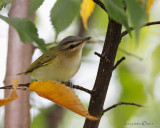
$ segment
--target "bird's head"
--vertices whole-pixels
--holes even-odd
[[[86,37],[84,38],[76,36],[69,36],[65,38],[58,44],[58,48],[60,51],[64,51],[66,54],[66,52],[69,53],[73,53],[71,52],[75,53],[74,52],[82,50],[82,49],[87,41],[92,37]]]

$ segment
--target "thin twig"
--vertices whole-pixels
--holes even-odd
[[[129,56],[135,57],[136,58],[142,61],[143,59],[143,58],[136,55],[128,52],[125,50],[121,48],[119,48],[117,49]]]
[[[80,90],[88,93],[92,95],[93,93],[94,92],[90,90],[78,85],[74,85],[70,82],[62,82],[62,83],[71,88]]]
[[[73,85],[72,89],[73,88],[74,90],[74,88],[88,93],[92,95],[93,94],[91,90],[85,88],[78,85]]]
[[[94,54],[101,58],[102,58],[104,57],[100,54],[96,52]]]
[[[150,22],[146,23],[143,27],[146,27],[147,26],[160,24],[160,21],[153,21],[155,22]],[[128,34],[128,31],[126,29],[125,31],[121,33],[121,37],[122,37]],[[132,27],[130,27],[130,31],[133,31],[135,29]],[[141,28],[142,28],[142,27],[141,26]]]
[[[109,62],[109,61],[106,56],[103,55],[105,54],[100,54],[96,52],[94,54],[96,55],[107,62]]]
[[[90,90],[85,88],[78,85],[72,85],[72,83],[64,83],[65,85],[70,87],[74,89],[76,89],[89,93],[89,94],[93,94],[93,91]],[[28,88],[30,84],[31,83],[27,83],[25,84],[19,84],[18,88],[16,89],[26,90],[26,88]],[[9,86],[0,87],[0,89],[13,89],[12,85],[7,85]]]
[[[100,6],[106,13],[107,11],[103,3],[99,0],[93,0],[96,4]]]
[[[144,106],[139,104],[133,103],[124,102],[120,102],[118,103],[113,105],[104,110],[103,109],[103,114],[108,111],[112,109],[118,107],[116,106],[125,105],[131,105],[139,107],[144,107]]]
[[[23,87],[28,88],[30,84],[31,83],[27,83],[25,84],[19,84],[18,88],[19,87],[19,88],[16,89],[22,89],[20,87]],[[0,89],[13,89],[12,85],[6,85],[8,86],[0,87]]]
[[[125,57],[122,57],[121,59],[117,61],[117,62],[113,67],[113,71],[116,67],[117,68],[118,65],[124,60],[125,60]]]

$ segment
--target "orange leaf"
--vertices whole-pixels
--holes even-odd
[[[84,107],[80,101],[78,97],[70,88],[65,85],[55,81],[40,81],[38,82],[32,82],[34,83],[30,84],[29,89],[36,92],[38,95],[42,97],[50,100],[53,101],[58,104],[78,114],[92,120],[98,120],[99,118],[94,117],[90,115],[89,114],[87,110]]]
[[[148,15],[150,10],[150,9],[153,4],[154,0],[147,0],[147,4],[146,11]]]
[[[81,4],[80,14],[82,19],[83,24],[85,29],[87,29],[87,24],[88,20],[92,13],[94,9],[95,5],[95,3],[91,0],[83,0]]]
[[[5,105],[14,100],[18,98],[18,96],[16,92],[17,86],[19,85],[19,81],[16,77],[14,80],[13,78],[12,85],[14,89],[13,90],[9,95],[9,96],[3,99],[0,99],[0,106],[1,106]]]

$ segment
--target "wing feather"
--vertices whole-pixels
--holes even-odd
[[[27,74],[33,71],[33,70],[38,68],[42,66],[48,65],[51,61],[51,60],[55,59],[57,55],[56,54],[55,49],[56,51],[55,47],[51,48],[48,50],[51,52],[52,56],[48,56],[47,54],[44,54],[41,56],[35,61],[34,61],[26,71],[24,74]]]

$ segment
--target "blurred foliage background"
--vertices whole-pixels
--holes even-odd
[[[123,55],[127,59],[119,65],[114,71],[109,88],[108,95],[107,93],[104,109],[114,104],[122,101],[127,102],[132,102],[146,106],[143,108],[132,106],[123,105],[111,110],[103,115],[99,128],[107,128],[105,127],[113,128],[160,128],[160,92],[160,79],[159,75],[160,71],[160,25],[155,25],[153,26],[145,27],[139,30],[138,41],[137,38],[137,33],[131,31],[132,38],[128,35],[123,37],[117,53],[116,60],[119,60]],[[36,12],[36,16],[35,23],[38,30],[39,37],[43,39],[47,43],[54,42],[58,42],[65,37],[71,35],[90,36],[92,37],[91,41],[87,43],[83,51],[83,56],[81,69],[78,73],[72,80],[73,83],[83,86],[89,89],[92,89],[95,80],[98,67],[99,59],[93,52],[97,52],[101,53],[108,23],[108,16],[100,7],[96,5],[92,14],[88,22],[88,29],[84,29],[80,16],[79,11],[80,6],[76,6],[73,10],[67,13],[76,13],[77,17],[76,18],[71,15],[68,19],[68,15],[63,15],[63,11],[68,9],[62,9],[61,16],[69,20],[74,19],[70,25],[65,29],[60,27],[53,29],[50,19],[50,11],[54,12],[53,4],[55,4],[55,1],[45,0],[44,2]],[[49,101],[39,97],[35,93],[31,93],[31,128],[78,128],[82,128],[85,120],[84,118],[68,110],[64,109]],[[160,0],[155,0],[150,10],[149,15],[148,22],[160,20]],[[85,106],[88,107],[89,100],[90,96],[86,93],[75,90],[75,91]],[[37,49],[33,56],[33,61],[42,53]],[[5,9],[2,9],[1,14],[7,14],[10,6],[9,4]],[[62,20],[66,26],[71,21]],[[62,24],[61,21],[51,21]],[[2,40],[4,44],[8,40]],[[0,22],[0,26],[5,23]],[[4,37],[7,38],[7,33]],[[2,121],[0,126],[3,126]],[[60,2],[63,0],[57,0]],[[2,38],[1,33],[0,38]]]

